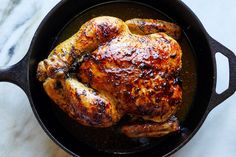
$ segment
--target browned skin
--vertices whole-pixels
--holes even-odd
[[[44,83],[44,88],[47,93],[54,102],[71,117],[76,120],[80,123],[87,126],[108,127],[120,120],[120,115],[117,111],[113,102],[103,95],[98,93],[92,89],[85,86],[74,78],[63,79],[59,80],[48,78]]]
[[[126,125],[122,127],[122,132],[126,134],[127,136],[132,138],[143,137],[160,137],[170,133],[174,131],[172,130],[179,130],[179,124],[177,120],[168,120],[167,122],[161,123],[149,123],[151,122],[144,124],[138,124]]]
[[[146,124],[132,124],[122,128],[123,133],[130,137],[158,137],[179,130],[178,120],[169,120],[176,112],[182,100],[182,91],[177,77],[182,66],[182,52],[178,43],[172,38],[164,33],[159,33],[159,28],[154,32],[152,28],[146,27],[145,23],[149,26],[151,21],[155,25],[161,25],[160,28],[170,35],[175,34],[173,37],[179,38],[180,30],[178,26],[163,21],[146,19],[132,19],[125,22],[115,17],[102,16],[93,19],[85,23],[76,34],[56,47],[51,53],[48,58],[39,63],[37,74],[39,80],[44,82],[44,86],[45,90],[51,99],[73,118],[83,125],[98,127],[108,127],[117,123],[124,114],[127,114],[147,120]],[[141,33],[136,28],[137,21],[141,21],[146,30]],[[68,76],[72,68],[77,76]],[[73,67],[78,63],[76,68]]]
[[[180,39],[181,35],[181,29],[178,25],[168,22],[161,20],[151,19],[147,19],[133,18],[135,19],[128,20],[125,22],[128,26],[131,32],[135,34],[144,35],[151,34],[159,32],[161,32],[165,33],[173,38],[177,40]]]

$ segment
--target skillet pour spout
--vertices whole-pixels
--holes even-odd
[[[91,0],[82,1],[78,0],[61,0],[47,15],[41,23],[36,32],[31,43],[29,50],[24,58],[18,63],[10,67],[0,67],[0,81],[6,81],[11,82],[21,87],[26,93],[29,99],[33,112],[41,126],[50,138],[63,149],[74,156],[93,156],[97,155],[104,156],[169,156],[178,150],[190,140],[198,130],[211,110],[225,100],[230,96],[235,93],[236,85],[236,58],[234,53],[208,35],[202,24],[196,16],[182,1],[176,0],[154,0],[146,1],[142,0],[130,1],[111,1],[99,0],[95,1]],[[183,34],[186,40],[181,42],[186,42],[189,48],[184,51],[185,55],[189,52],[190,56],[193,56],[193,62],[196,67],[192,73],[192,79],[183,80],[183,84],[190,80],[196,79],[196,88],[193,88],[192,101],[188,101],[189,107],[188,112],[185,113],[180,123],[182,129],[179,133],[160,138],[142,138],[128,139],[121,134],[118,130],[119,125],[104,129],[94,128],[90,128],[79,125],[73,121],[56,106],[46,95],[41,84],[37,81],[36,72],[38,63],[45,58],[55,45],[59,42],[58,36],[62,31],[67,32],[61,37],[61,41],[75,33],[74,30],[78,30],[79,26],[93,17],[101,15],[115,16],[125,20],[137,17],[141,17],[161,19],[177,23],[183,30]],[[215,54],[218,52],[229,58],[229,87],[221,94],[216,94],[216,85],[217,75]],[[70,25],[72,23],[77,25]]]

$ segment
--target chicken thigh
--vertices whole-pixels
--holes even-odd
[[[78,32],[52,50],[48,58],[39,63],[37,71],[37,78],[43,82],[44,88],[49,97],[63,110],[71,117],[83,125],[97,127],[108,127],[114,125],[125,115],[129,115],[138,121],[123,126],[121,130],[129,137],[159,137],[179,130],[178,120],[174,116],[180,105],[182,100],[182,89],[178,78],[182,65],[182,53],[181,48],[175,39],[179,39],[181,35],[180,27],[175,24],[159,20],[147,19],[132,19],[125,22],[118,18],[106,16],[101,16],[90,20],[83,25]]]

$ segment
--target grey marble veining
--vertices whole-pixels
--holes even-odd
[[[18,87],[12,84],[0,82],[0,157],[48,157],[70,157],[67,153],[50,140],[39,125],[31,110],[29,102],[23,91]],[[26,54],[33,36],[39,24],[51,8],[57,4],[60,0],[0,0],[0,66],[8,66],[17,62]],[[236,151],[236,95],[234,95],[214,109],[209,115],[204,123],[192,140],[176,153],[171,157],[196,157],[200,156],[205,157],[236,157]],[[199,17],[209,34],[231,50],[236,52],[236,8],[236,1],[232,0],[183,0]],[[226,83],[224,76],[226,71],[224,68],[219,71],[219,75],[223,77],[218,81],[218,87],[222,87]],[[225,66],[222,59],[218,59],[219,65]]]
[[[43,18],[47,13],[59,0],[39,0],[41,1],[35,0],[4,0],[1,2],[0,23],[0,36],[1,34],[0,43],[0,65],[10,65],[20,60],[27,51],[33,35],[36,29]]]

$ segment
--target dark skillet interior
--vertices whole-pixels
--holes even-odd
[[[35,40],[32,42],[30,62],[30,89],[34,106],[33,107],[45,127],[50,133],[53,139],[57,141],[65,148],[74,154],[85,156],[97,154],[110,156],[110,153],[121,154],[128,154],[139,153],[139,155],[146,154],[160,156],[167,154],[180,145],[193,132],[197,125],[201,120],[205,112],[208,105],[212,87],[213,78],[211,54],[206,40],[205,35],[201,29],[201,25],[198,24],[191,15],[186,13],[179,2],[171,0],[168,3],[168,0],[155,2],[150,0],[149,6],[132,2],[116,2],[103,4],[89,9],[88,8],[96,4],[96,3],[89,0],[85,1],[64,1],[63,7],[58,6],[54,13],[47,17],[36,33]],[[125,20],[136,17],[161,19],[175,22],[183,28],[184,32],[183,38],[179,41],[183,50],[183,70],[181,75],[183,82],[183,105],[180,111],[177,115],[181,122],[182,131],[176,134],[169,135],[162,138],[151,138],[129,139],[119,132],[120,126],[127,121],[125,118],[117,125],[113,127],[104,129],[99,129],[81,126],[72,120],[53,103],[47,96],[42,88],[42,84],[37,81],[36,77],[36,70],[38,62],[46,57],[56,44],[69,37],[77,31],[83,23],[92,18],[101,15],[115,16]]]

